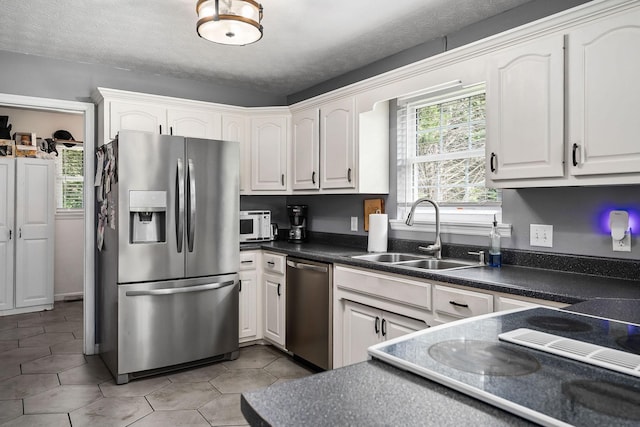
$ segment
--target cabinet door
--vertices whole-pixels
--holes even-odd
[[[486,172],[488,180],[557,177],[564,176],[563,160],[564,152],[564,40],[562,34],[513,48],[501,53],[490,61],[487,91],[487,165]]]
[[[269,274],[263,274],[263,279],[264,299],[265,303],[264,308],[265,317],[264,326],[264,337],[284,347],[285,343],[285,287],[284,276]]]
[[[321,156],[320,160],[321,170],[321,188],[356,188],[355,177],[356,172],[355,162],[354,119],[355,115],[354,98],[349,98],[324,105],[321,109],[321,125],[320,138]]]
[[[16,250],[15,291],[16,307],[25,307],[53,303],[54,251],[54,212],[55,208],[54,187],[54,164],[51,160],[29,159],[17,159],[16,166]]]
[[[15,178],[15,159],[0,159],[0,310],[10,309],[14,307],[13,299],[14,281],[14,240],[15,236],[14,225],[14,212],[15,206],[14,202]]]
[[[120,130],[136,130],[154,133],[160,133],[169,134],[168,130],[166,126],[166,108],[148,104],[118,101],[113,101],[109,103],[110,139],[114,139]]]
[[[251,190],[286,190],[287,134],[287,117],[267,117],[265,118],[255,118],[251,120],[251,160],[252,164],[251,173]]]
[[[400,337],[413,332],[427,328],[428,326],[425,322],[396,314],[394,313],[385,312],[384,314],[383,323],[381,327],[381,332],[383,333],[382,340],[388,340]]]
[[[293,116],[292,149],[292,157],[293,161],[292,170],[292,189],[299,190],[318,189],[320,180],[319,175],[319,140],[320,136],[319,129],[319,110],[315,108],[297,113]]]
[[[380,341],[381,332],[382,315],[381,311],[368,306],[352,302],[353,301],[343,300],[344,317],[343,318],[343,365],[348,365],[364,361],[368,359],[367,349]]]
[[[250,159],[251,153],[248,139],[246,135],[247,134],[246,125],[247,120],[244,116],[236,115],[228,115],[226,114],[222,116],[222,140],[236,141],[240,142],[240,191],[245,191],[249,189],[249,182],[251,174],[251,164]]]
[[[221,139],[221,114],[211,111],[192,109],[176,109],[172,108],[167,111],[167,123],[169,128],[166,133],[173,135],[196,138],[209,139]]]
[[[239,339],[257,337],[257,274],[255,270],[239,271],[240,287],[239,310]]]
[[[638,100],[640,96],[640,56],[637,49],[640,44],[640,10],[636,10],[607,18],[576,30],[569,34],[568,50],[569,122],[569,170],[572,175],[587,175],[633,173],[640,172],[640,121],[638,117]]]

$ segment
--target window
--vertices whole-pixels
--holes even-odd
[[[56,160],[56,197],[57,209],[61,210],[78,209],[83,209],[83,146],[77,145],[69,148],[59,143],[57,147],[58,153]]]
[[[477,87],[443,95],[402,100],[398,102],[398,213],[400,219],[405,218],[413,202],[422,197],[427,197],[441,204],[442,222],[486,222],[492,220],[494,213],[500,215],[501,191],[485,187],[485,90]],[[426,204],[417,210],[417,221],[433,221],[433,208]]]

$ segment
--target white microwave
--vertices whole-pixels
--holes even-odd
[[[240,211],[240,242],[248,242],[269,241],[271,238],[271,211]]]

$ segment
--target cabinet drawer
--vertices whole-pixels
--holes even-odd
[[[434,304],[436,313],[451,316],[457,318],[464,318],[493,312],[493,295],[436,285],[434,288]]]
[[[239,271],[248,270],[253,270],[257,268],[257,252],[251,251],[253,252],[240,252],[240,264]]]
[[[346,289],[352,291],[412,306],[422,309],[431,310],[431,283],[413,280],[402,277],[368,271],[358,270],[340,266],[334,268],[334,282],[338,288]]]
[[[285,262],[286,256],[269,253],[263,253],[263,268],[265,272],[270,272],[280,274],[284,274],[285,268]]]

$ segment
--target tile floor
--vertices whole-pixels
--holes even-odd
[[[238,360],[217,363],[193,369],[131,381],[129,384],[117,386],[99,356],[83,356],[82,301],[56,303],[52,311],[0,317],[0,426],[110,426],[208,426],[247,425],[240,411],[240,393],[312,374],[310,370],[302,366],[283,353],[269,346],[255,345],[242,348]]]

